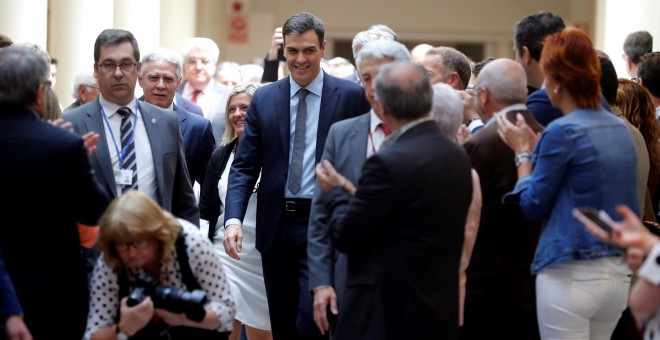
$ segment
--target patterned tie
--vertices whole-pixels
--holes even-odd
[[[134,138],[130,138],[133,133],[133,125],[131,117],[131,110],[127,107],[122,107],[116,112],[122,117],[121,126],[121,149],[124,156],[122,163],[122,169],[131,170],[133,171],[132,181],[132,185],[122,185],[122,194],[130,189],[138,189],[137,176],[137,168]],[[125,153],[122,151],[126,150]]]
[[[202,91],[196,90],[195,89],[192,95],[191,101],[194,103],[198,103],[197,102],[198,97],[201,92]]]
[[[295,195],[301,190],[302,173],[306,124],[306,116],[307,112],[305,99],[308,92],[305,88],[301,88],[298,93],[299,100],[298,103],[296,117],[294,141],[292,159],[289,168],[288,189]]]
[[[384,134],[385,138],[386,137],[392,132],[385,126],[385,124],[381,122],[380,124],[379,122],[379,125]]]

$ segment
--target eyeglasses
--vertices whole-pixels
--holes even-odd
[[[130,72],[134,70],[137,63],[133,62],[123,62],[118,64],[116,63],[107,63],[97,64],[104,73],[110,73],[115,72],[118,66],[122,72],[126,73]]]
[[[115,243],[115,249],[119,252],[124,252],[128,250],[131,246],[138,250],[146,248],[150,243],[150,239],[141,239],[136,241],[128,242],[121,242]]]
[[[633,77],[632,79],[631,77],[631,81],[632,81],[639,84],[639,83],[641,79],[642,78],[637,77]]]

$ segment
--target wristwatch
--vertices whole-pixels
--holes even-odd
[[[119,327],[118,323],[115,327],[116,337],[117,340],[128,340],[129,338],[129,336],[121,331],[119,328]]]
[[[518,167],[525,161],[530,161],[531,159],[531,154],[528,152],[527,151],[523,151],[515,157],[515,166]]]

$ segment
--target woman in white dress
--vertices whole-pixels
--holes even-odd
[[[242,245],[237,245],[240,253],[229,256],[223,244],[226,231],[224,227],[224,206],[229,172],[240,137],[243,131],[245,116],[253,95],[260,84],[256,83],[237,85],[229,92],[226,110],[226,129],[220,145],[213,153],[207,169],[200,199],[200,210],[201,218],[209,221],[209,237],[213,241],[215,249],[221,258],[224,269],[229,279],[236,306],[236,314],[233,331],[228,339],[239,339],[242,325],[244,325],[249,339],[272,339],[271,328],[260,253],[255,249],[256,201],[256,194],[259,184],[259,180],[250,199],[242,226],[239,230],[229,230],[228,233],[242,233]]]

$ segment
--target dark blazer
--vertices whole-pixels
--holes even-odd
[[[216,81],[213,81],[211,104],[210,105],[210,112],[207,113],[206,117],[211,117],[210,119],[213,129],[216,145],[219,145],[226,127],[226,121],[225,114],[227,101],[230,88],[227,86]],[[180,95],[182,94],[186,81],[182,82],[177,91]],[[181,96],[181,98],[186,99]]]
[[[326,201],[328,194],[324,192],[317,183],[315,188],[308,232],[308,245],[309,287],[311,291],[320,286],[331,285],[335,290],[341,305],[346,279],[346,255],[336,250],[330,239],[330,228],[327,223],[329,217],[326,208]],[[353,183],[357,183],[361,174],[362,168],[365,161],[369,135],[370,121],[370,112],[357,117],[338,122],[332,125],[329,131],[321,160],[328,160],[334,165],[335,169]]]
[[[198,182],[202,187],[204,180],[205,174],[208,163],[212,153],[216,146],[210,121],[202,116],[194,114],[174,104],[172,109],[178,114],[180,131],[182,136],[184,146],[185,158],[191,183]]]
[[[208,237],[213,241],[215,234],[217,222],[223,208],[219,192],[218,186],[221,176],[225,169],[232,151],[238,142],[238,137],[230,143],[226,145],[218,147],[212,154],[205,174],[205,183],[201,188],[199,205],[201,218],[209,221],[209,226]]]
[[[336,329],[336,339],[456,339],[458,335],[458,272],[464,234],[464,226],[471,198],[472,184],[469,158],[463,149],[453,141],[442,135],[433,121],[425,121],[403,133],[393,145],[383,148],[365,162],[355,196],[351,199],[347,193],[338,187],[330,191],[332,199],[328,205],[331,216],[331,229],[336,248],[348,255],[348,268],[345,298],[340,308]]]
[[[81,338],[85,328],[88,305],[88,292],[86,271],[80,251],[80,242],[76,222],[88,225],[96,225],[100,216],[109,203],[109,197],[98,184],[85,147],[80,137],[64,129],[41,121],[34,112],[22,108],[2,107],[0,111],[0,167],[0,191],[5,199],[0,207],[0,213],[8,220],[0,230],[0,244],[7,269],[25,313],[24,320],[35,339],[66,338]]]
[[[157,195],[156,201],[167,211],[194,224],[199,226],[199,212],[196,199],[188,175],[181,134],[179,130],[179,118],[175,112],[162,109],[142,101],[138,101],[140,111],[149,140],[153,157],[156,181]],[[110,155],[105,134],[105,124],[101,113],[99,98],[95,100],[70,111],[63,115],[64,120],[72,123],[75,131],[81,136],[88,132],[93,131],[99,133],[100,137],[95,153],[90,156],[91,162],[101,184],[115,198],[117,195]]]
[[[0,323],[4,326],[5,323],[8,317],[16,315],[22,315],[23,311],[13,286],[13,284],[5,266],[4,261],[0,255]]]
[[[558,108],[553,106],[548,96],[546,87],[535,91],[527,96],[527,103],[528,110],[532,111],[535,118],[544,128],[554,120],[563,116],[563,112]],[[601,92],[600,96],[603,108],[608,111],[613,112]]]
[[[249,199],[262,168],[261,178],[257,198],[256,247],[262,254],[269,249],[275,236],[282,208],[282,200],[289,167],[290,115],[290,78],[286,77],[256,90],[246,116],[245,128],[230,172],[226,205],[225,220],[232,218],[243,219]],[[320,160],[328,131],[332,123],[364,113],[370,109],[362,87],[352,82],[334,77],[325,73],[324,77],[316,144],[316,163]]]
[[[539,339],[539,334],[536,319],[535,282],[530,269],[540,231],[540,224],[531,222],[523,215],[518,205],[502,204],[501,197],[513,189],[518,178],[514,161],[515,155],[511,148],[504,143],[497,132],[497,125],[493,117],[481,131],[468,139],[463,146],[471,157],[472,165],[479,175],[482,191],[482,208],[478,236],[473,249],[471,260],[466,272],[467,278],[464,325],[461,334],[462,339],[478,339],[495,335],[502,337],[516,339]],[[515,124],[517,113],[521,113],[530,127],[538,133],[544,129],[529,110],[514,110],[506,113],[506,118]]]
[[[176,98],[175,103],[175,105],[184,109],[194,114],[204,117],[203,111],[202,110],[198,105],[189,100],[185,98],[178,92],[174,94]]]

